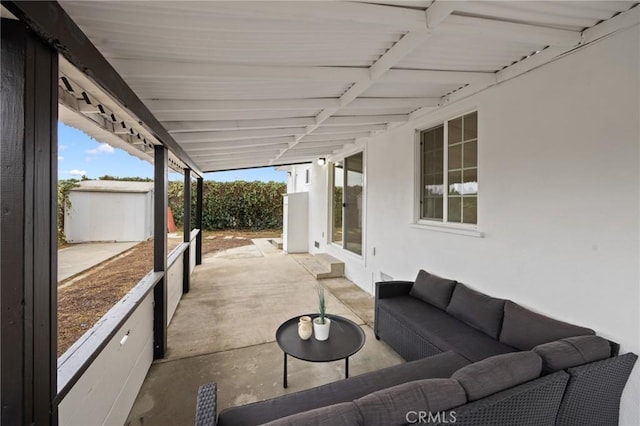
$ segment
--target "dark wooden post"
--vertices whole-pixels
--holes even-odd
[[[184,169],[184,208],[183,206],[184,213],[183,217],[184,225],[184,237],[183,241],[190,244],[191,224],[191,169]],[[191,254],[190,246],[184,251],[183,258],[183,293],[188,293],[190,290],[190,259]]]
[[[203,207],[203,178],[197,178],[197,195],[196,218],[196,226],[200,231],[196,239],[196,265],[200,265],[202,262],[202,247]]]
[[[21,22],[2,18],[1,31],[1,147],[0,164],[1,176],[0,227],[2,260],[0,297],[1,311],[1,416],[3,424],[57,424],[57,407],[54,401],[57,390],[57,98],[58,56],[56,52],[29,33]]]
[[[154,292],[154,359],[159,359],[165,356],[167,345],[167,278],[166,274],[167,268],[167,224],[168,194],[167,190],[168,182],[168,150],[163,146],[156,145],[154,163],[154,272],[165,272],[162,280],[155,285]]]

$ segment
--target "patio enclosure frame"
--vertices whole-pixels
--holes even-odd
[[[58,424],[58,405],[152,289],[154,293],[154,358],[164,358],[167,345],[167,186],[169,149],[189,167],[184,170],[186,184],[194,173],[197,178],[196,244],[195,263],[201,264],[202,188],[202,172],[162,126],[56,2],[6,2],[1,3],[20,20],[2,18],[2,155],[0,160],[2,171],[2,245],[1,344],[2,376],[1,381],[2,421],[11,424]],[[77,370],[58,384],[57,331],[57,179],[58,59],[59,53],[89,76],[140,119],[164,145],[155,145],[154,182],[154,270],[142,279],[136,287],[144,290],[133,302],[111,311],[110,328],[98,343],[93,342],[78,353]],[[185,240],[179,250],[184,257],[185,266],[190,264],[189,246],[193,237],[189,221],[185,221]],[[182,293],[189,292],[189,267],[184,267]],[[190,216],[190,198],[185,200],[185,212]],[[184,194],[190,196],[190,184]]]
[[[57,305],[57,134],[57,52],[41,43],[19,23],[2,18],[2,152],[0,163],[2,171],[1,226],[3,259],[1,271],[2,341],[2,419],[10,424],[57,424],[57,408],[54,402],[56,393]]]

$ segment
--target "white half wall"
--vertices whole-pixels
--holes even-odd
[[[64,426],[113,425],[124,424],[153,359],[153,292],[150,292],[131,316],[119,330],[61,402],[59,406],[59,425]],[[129,333],[126,341],[122,344],[122,338]]]
[[[196,264],[196,242],[195,238],[192,238],[190,242],[189,254],[190,258],[189,267],[189,274],[192,274],[195,268]]]
[[[184,252],[182,252],[168,268],[167,275],[167,324],[168,326],[177,308],[183,294],[183,288]],[[173,262],[173,255],[169,257]]]
[[[453,278],[491,295],[512,300],[551,317],[593,328],[598,334],[621,344],[621,352],[640,352],[640,211],[640,32],[637,25],[548,64],[396,128],[367,142],[365,152],[367,193],[364,256],[356,257],[328,243],[328,166],[311,165],[309,252],[326,251],[345,261],[347,276],[370,293],[383,272],[395,279],[413,280],[420,268],[443,276]],[[416,167],[415,132],[457,115],[477,109],[479,122],[479,194],[478,219],[483,238],[441,232],[414,225]],[[640,375],[637,364],[622,399],[621,425],[639,425]],[[322,243],[318,250],[313,247],[314,240]]]

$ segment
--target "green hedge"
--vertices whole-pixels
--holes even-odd
[[[225,182],[204,181],[203,196],[203,230],[239,229],[248,230],[282,229],[283,201],[282,195],[286,192],[286,184],[274,182],[247,182],[243,181]],[[75,179],[58,181],[58,237],[60,242],[64,242],[64,209],[71,207],[69,199],[69,191],[73,188],[78,186],[79,181]],[[183,221],[183,183],[179,181],[169,182],[168,194],[169,202],[176,224],[181,228]],[[196,195],[196,184],[192,183],[192,227],[195,227]],[[110,176],[102,176],[99,180],[107,180],[152,181],[152,179],[140,178],[114,178]]]
[[[224,182],[204,181],[203,194],[203,230],[235,229],[257,230],[282,228],[283,204],[282,196],[286,191],[286,184],[274,182],[248,182],[244,181]],[[183,182],[170,182],[168,190],[169,202],[176,225],[182,226],[184,214],[183,209]],[[192,226],[195,226],[196,192],[196,184],[192,183]]]
[[[59,243],[63,243],[66,242],[64,231],[64,215],[65,209],[71,208],[71,204],[69,196],[70,190],[79,186],[79,181],[75,179],[58,180],[57,209],[57,217],[58,239]]]

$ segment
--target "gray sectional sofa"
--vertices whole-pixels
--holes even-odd
[[[396,281],[376,283],[375,334],[390,345],[406,360],[418,359],[449,350],[455,351],[471,361],[477,361],[495,355],[523,350],[530,350],[537,345],[568,337],[595,334],[593,330],[569,324],[532,312],[511,301],[490,297],[453,280],[445,279],[420,270],[415,282]]]
[[[265,424],[272,426],[299,425],[349,425],[382,426],[413,424],[500,425],[609,425],[617,423],[620,397],[637,356],[633,354],[618,355],[619,346],[594,334],[593,330],[561,322],[528,310],[510,301],[494,298],[475,291],[460,283],[420,271],[415,282],[382,282],[376,284],[375,333],[409,362],[403,364],[272,399],[216,412],[216,384],[206,384],[199,389],[196,416],[196,425],[239,426]]]

